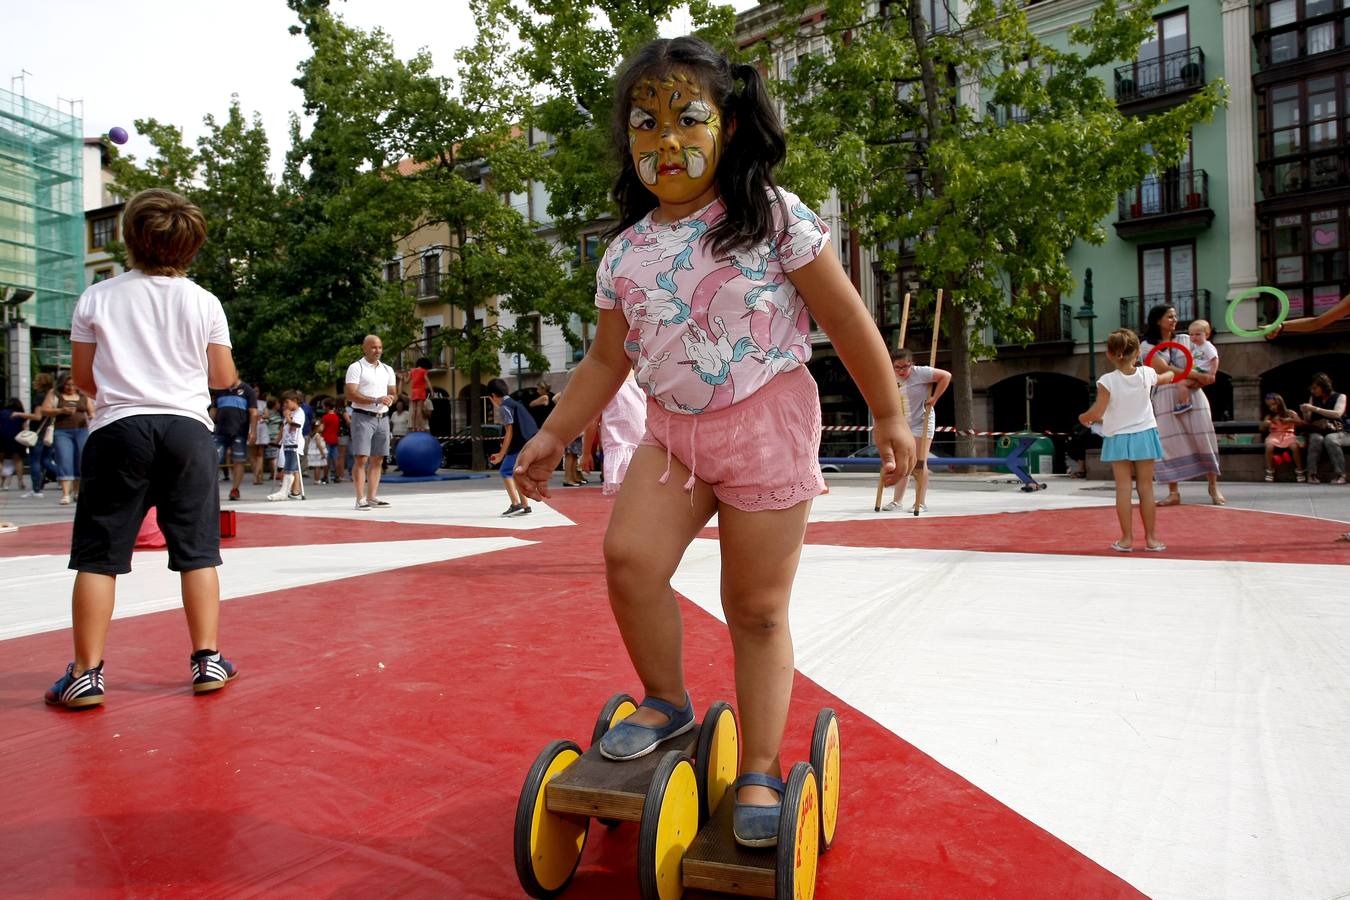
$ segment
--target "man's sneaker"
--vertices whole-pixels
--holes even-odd
[[[237,677],[238,671],[231,662],[223,658],[219,652],[202,655],[200,651],[190,658],[193,689],[194,693],[210,692],[221,689],[230,681]]]
[[[355,504],[355,508],[358,510],[369,510],[371,507],[370,503],[364,499],[358,499]]]
[[[513,516],[521,516],[530,514],[532,511],[531,507],[522,506],[517,508],[517,509]]]
[[[48,705],[62,705],[71,709],[78,709],[102,704],[105,699],[103,669],[103,661],[98,666],[87,670],[77,676],[75,672],[75,663],[71,662],[63,676],[59,678],[45,694],[44,699]]]
[[[372,498],[369,502],[372,507],[387,507],[391,505],[389,502],[382,499]]]
[[[521,512],[525,508],[516,504],[512,504],[500,515],[503,517],[513,516]]]

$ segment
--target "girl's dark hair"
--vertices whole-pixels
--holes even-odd
[[[24,409],[22,402],[19,398],[14,397],[9,399],[4,408],[8,410],[22,412]]]
[[[426,369],[430,369],[432,365],[432,361],[428,357],[422,356],[416,360],[416,367]]]
[[[619,222],[608,235],[612,238],[631,226],[659,204],[637,174],[629,147],[628,133],[632,91],[643,78],[664,76],[678,70],[694,76],[719,107],[723,123],[723,152],[713,179],[726,208],[725,216],[705,235],[715,257],[763,243],[773,231],[773,213],[769,190],[777,191],[772,172],[785,158],[786,144],[782,127],[757,67],[745,64],[731,64],[721,53],[699,38],[687,37],[653,40],[626,61],[617,79],[611,129],[612,144],[621,166],[612,194],[620,210]]]
[[[1175,308],[1169,305],[1163,304],[1151,307],[1148,312],[1143,336],[1143,340],[1151,344],[1157,344],[1163,340],[1159,325],[1160,320],[1166,315],[1168,311]]]
[[[1114,330],[1108,337],[1106,343],[1107,352],[1119,359],[1123,359],[1133,363],[1137,358],[1140,348],[1140,340],[1133,330],[1126,328]]]
[[[1287,407],[1283,398],[1280,394],[1272,392],[1266,394],[1264,398],[1266,402],[1274,401],[1277,405],[1277,409],[1272,415],[1279,417],[1286,415],[1287,411]]]

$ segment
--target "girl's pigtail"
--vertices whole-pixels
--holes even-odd
[[[786,143],[781,124],[758,69],[754,65],[736,64],[729,67],[735,86],[723,117],[734,123],[734,132],[727,141],[726,149],[717,171],[717,184],[727,210],[725,218],[708,235],[715,257],[735,249],[747,249],[770,238],[774,230],[773,204],[768,191],[778,192],[772,172],[786,157]]]

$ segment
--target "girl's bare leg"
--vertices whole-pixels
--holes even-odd
[[[1116,460],[1111,462],[1115,485],[1116,510],[1121,531],[1119,543],[1122,547],[1132,547],[1132,508],[1133,468],[1135,464],[1127,460]],[[1142,482],[1139,489],[1144,490]]]
[[[696,480],[692,499],[682,488],[691,473],[677,460],[672,460],[670,477],[665,485],[659,482],[667,464],[664,450],[647,444],[636,450],[614,508],[603,545],[610,604],[630,658],[647,694],[682,708],[686,697],[682,660],[682,626],[679,607],[669,583],[689,543],[706,524],[718,506],[712,491],[704,482]],[[648,708],[640,708],[628,719],[635,724],[660,725],[669,720],[665,714]]]
[[[916,456],[917,462],[914,474],[916,487],[915,494],[915,503],[921,506],[926,503],[926,494],[929,477],[929,471],[927,465],[928,454],[931,443],[931,437],[927,438],[916,435]]]
[[[741,729],[741,772],[763,772],[782,778],[780,750],[791,697],[794,674],[794,657],[788,615],[792,585],[797,569],[811,502],[805,501],[789,509],[746,512],[722,503],[718,509],[722,564],[722,602],[734,649],[737,698]],[[749,785],[740,789],[738,799],[745,804],[770,805],[779,802],[779,795],[767,788]]]
[[[1156,546],[1161,543],[1158,539],[1156,533],[1156,503],[1152,488],[1152,480],[1155,464],[1154,460],[1142,460],[1134,463],[1136,476],[1137,490],[1145,535],[1146,546]]]

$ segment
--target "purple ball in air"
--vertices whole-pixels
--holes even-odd
[[[120,145],[126,143],[129,138],[128,132],[119,125],[110,129],[107,136],[115,143]]]

